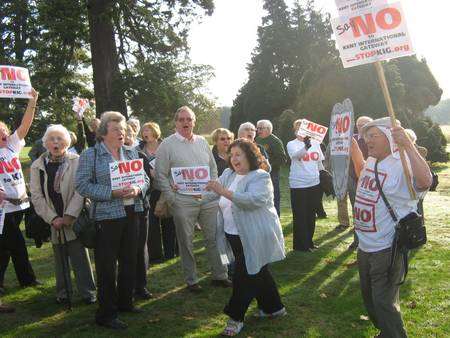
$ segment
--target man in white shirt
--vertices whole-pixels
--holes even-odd
[[[391,259],[391,249],[395,233],[395,223],[387,208],[378,189],[375,177],[375,170],[377,170],[381,188],[399,220],[411,213],[416,211],[418,199],[411,199],[406,178],[404,174],[398,151],[397,145],[404,149],[413,179],[412,183],[417,196],[428,189],[431,184],[431,174],[428,166],[402,128],[397,121],[397,127],[391,128],[389,117],[370,122],[363,127],[362,133],[368,147],[369,157],[365,160],[356,140],[352,142],[351,154],[356,174],[359,178],[354,206],[355,226],[359,240],[358,257],[358,263],[362,296],[371,321],[381,331],[380,336],[385,337],[407,337],[401,316],[399,304],[399,282],[403,275],[403,268],[400,255],[394,262],[389,274]]]

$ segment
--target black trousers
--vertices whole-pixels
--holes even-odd
[[[30,263],[25,241],[19,227],[25,212],[23,210],[5,214],[3,233],[0,237],[0,285],[3,285],[5,273],[11,257],[12,259],[16,275],[20,285],[23,286],[27,286],[34,282],[36,279],[35,275]]]
[[[321,189],[318,185],[306,188],[294,188],[290,189],[291,199],[291,205],[293,217],[293,249],[295,250],[306,251],[314,246],[313,239],[315,230],[316,220],[315,216],[317,204],[319,203],[321,196]]]
[[[127,217],[115,219],[99,221],[96,242],[94,250],[98,288],[98,299],[99,307],[96,314],[96,322],[107,322],[117,317],[117,312],[118,308],[126,310],[133,307],[133,292],[135,284],[137,253],[139,218],[139,213],[134,213],[134,206],[128,206],[125,208]],[[116,269],[118,261],[118,275],[116,281]]]
[[[166,218],[159,218],[154,215],[153,211],[160,196],[161,192],[157,190],[152,190],[150,197],[150,208],[148,220],[149,221],[148,238],[147,247],[148,245],[149,261],[156,261],[164,258],[169,259],[173,258],[178,255],[178,251],[174,221],[172,217]]]
[[[147,286],[147,271],[149,267],[149,259],[147,243],[148,231],[148,210],[146,210],[139,215],[139,231],[137,247],[136,279],[135,290],[137,291],[141,290]]]
[[[235,268],[233,276],[233,287],[232,294],[227,305],[224,307],[224,313],[234,320],[243,322],[246,312],[252,300],[256,298],[258,304],[258,308],[269,314],[281,310],[284,306],[281,301],[277,286],[266,264],[256,275],[249,275],[246,268],[245,259],[242,244],[239,236],[226,234],[227,239],[229,242],[235,257]]]

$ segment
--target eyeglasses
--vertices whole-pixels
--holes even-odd
[[[261,130],[268,129],[266,127],[257,127],[257,130]]]
[[[385,135],[381,133],[372,133],[370,134],[365,134],[363,138],[367,141],[367,140],[371,140],[376,139]]]
[[[245,130],[247,131],[256,132],[256,129],[250,128],[246,128]]]
[[[178,118],[178,122],[192,122],[193,120],[193,119],[189,117],[190,118]]]
[[[230,140],[233,138],[229,137],[220,137],[219,140],[222,141]]]
[[[64,141],[64,138],[60,136],[52,136],[48,137],[48,140],[51,142],[59,142]]]

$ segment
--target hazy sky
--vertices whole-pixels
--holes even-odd
[[[265,13],[262,8],[263,0],[215,0],[215,13],[210,17],[204,18],[202,23],[193,25],[190,38],[191,50],[191,56],[194,63],[208,64],[214,67],[216,77],[209,84],[208,88],[212,95],[217,98],[220,105],[231,105],[239,89],[245,82],[247,78],[246,66],[250,61],[252,51],[256,45],[257,33],[257,28],[261,23],[261,18]],[[408,26],[416,52],[420,57],[424,56],[444,92],[442,98],[450,98],[450,45],[448,35],[450,31],[449,25],[450,1],[446,0],[402,0],[402,4],[407,18]],[[317,7],[331,13],[334,18],[337,14],[334,0],[316,0]],[[294,2],[288,0],[287,4]]]

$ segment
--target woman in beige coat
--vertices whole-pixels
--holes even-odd
[[[37,214],[46,222],[51,225],[51,237],[55,260],[57,303],[66,303],[72,291],[69,266],[67,263],[69,258],[75,275],[77,287],[85,303],[91,304],[96,301],[96,290],[88,252],[77,238],[72,229],[72,224],[79,215],[83,205],[83,198],[75,190],[74,178],[78,165],[78,155],[67,152],[70,142],[70,134],[63,125],[52,125],[47,128],[43,138],[43,143],[47,151],[34,161],[31,167],[30,181],[31,199]]]

